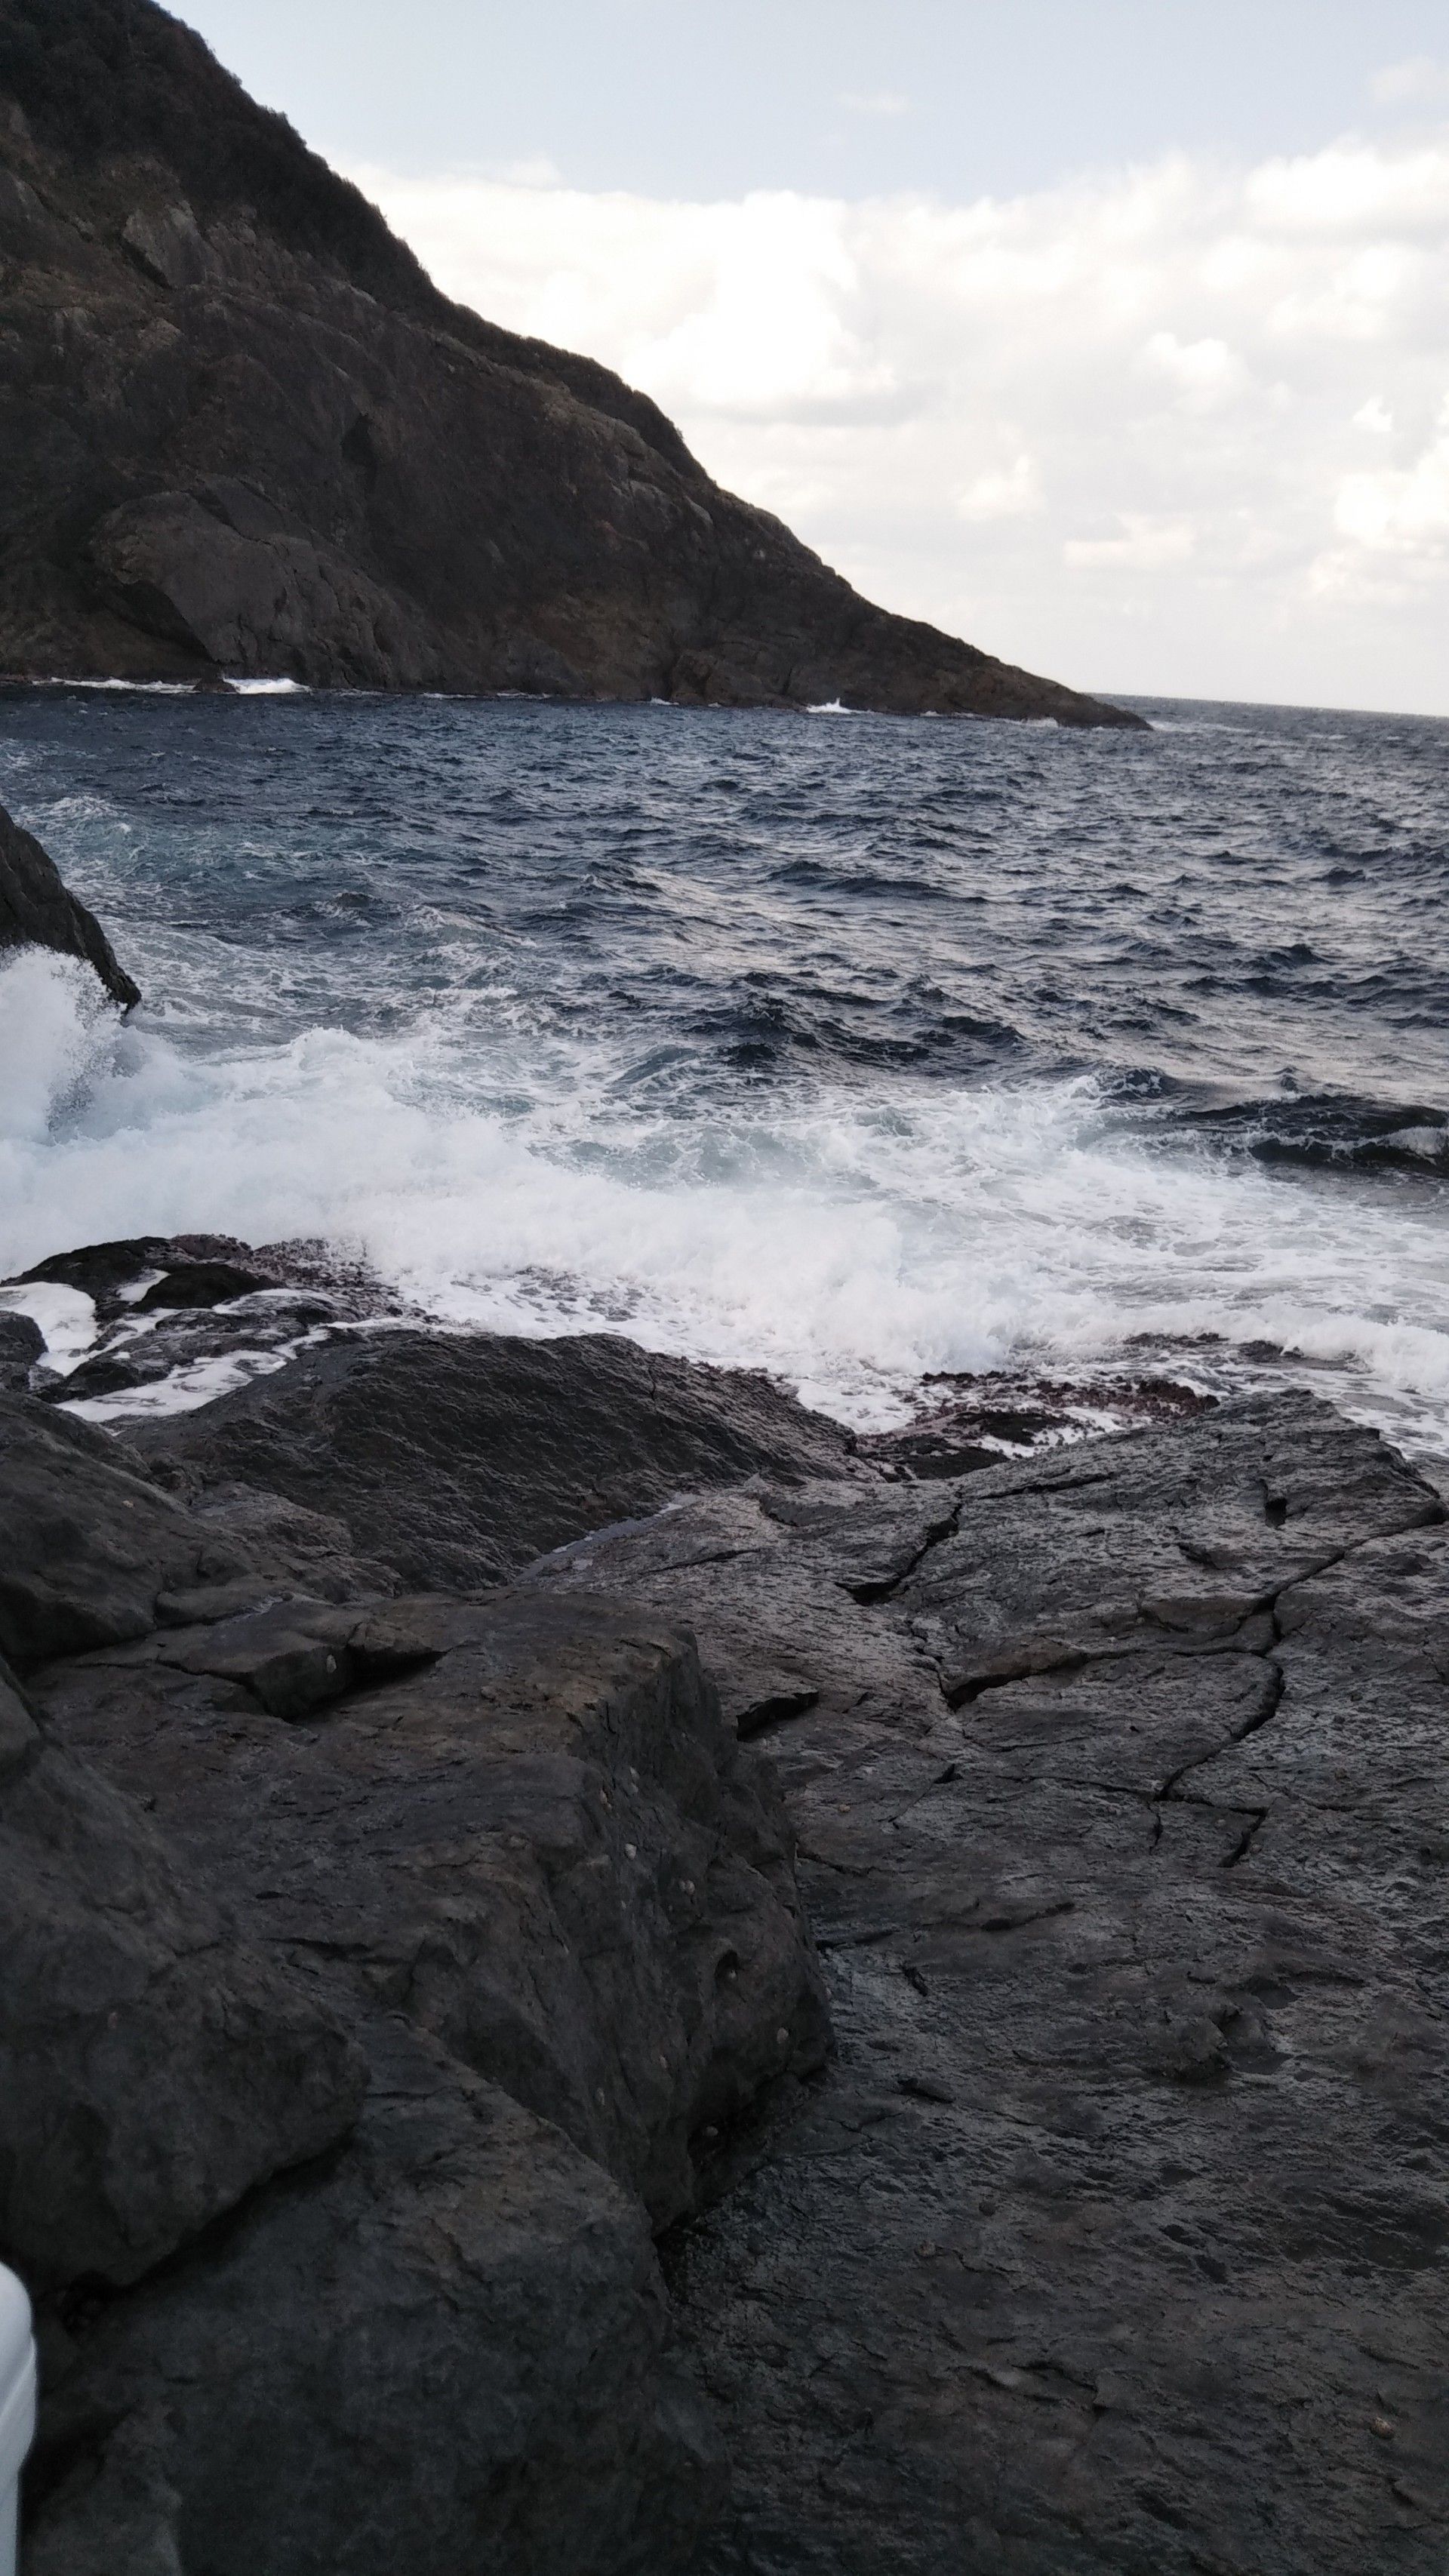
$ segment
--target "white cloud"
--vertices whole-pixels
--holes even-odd
[[[497,169],[496,176],[506,184],[537,189],[556,188],[563,186],[563,175],[555,163],[546,155],[535,155],[512,161]]]
[[[1435,106],[1449,104],[1449,65],[1428,56],[1420,55],[1385,67],[1374,75],[1370,85],[1372,97],[1380,104],[1396,107],[1422,105]]]
[[[1339,535],[1372,554],[1411,553],[1423,560],[1426,555],[1449,555],[1449,402],[1446,398],[1437,434],[1405,469],[1352,473],[1339,486],[1334,509],[1334,525]]]
[[[957,514],[971,523],[987,524],[994,521],[1038,515],[1046,505],[1031,456],[1021,453],[1008,469],[978,475],[956,497]]]
[[[843,92],[838,94],[838,103],[850,113],[861,116],[880,118],[893,118],[909,113],[911,101],[904,93],[885,90],[871,93]]]
[[[1239,172],[1178,156],[1007,201],[833,200],[780,191],[709,205],[480,180],[405,181],[355,172],[448,290],[506,325],[596,354],[659,399],[718,478],[778,512],[873,596],[1080,684],[1449,708],[1442,640],[1448,610],[1449,138],[1395,143],[1350,140]]]
[[[1194,551],[1196,536],[1192,523],[1184,518],[1155,518],[1146,513],[1128,512],[1121,514],[1121,533],[1099,539],[1068,539],[1063,548],[1064,560],[1072,569],[1151,572],[1185,563]]]

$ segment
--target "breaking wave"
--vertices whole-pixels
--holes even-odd
[[[841,728],[752,715],[279,697],[36,696],[4,706],[0,788],[99,910],[151,1001],[122,1024],[79,968],[29,952],[0,971],[0,1271],[77,1243],[150,1230],[334,1237],[439,1316],[545,1333],[612,1327],[661,1349],[773,1370],[813,1402],[864,1426],[902,1420],[928,1372],[1023,1366],[1066,1372],[1172,1368],[1206,1388],[1289,1379],[1316,1384],[1424,1454],[1449,1452],[1449,1330],[1443,1287],[1449,1195],[1449,962],[1429,903],[1449,869],[1432,823],[1444,728],[1337,718],[1331,743],[1306,720],[1229,710],[1151,737],[858,719]]]

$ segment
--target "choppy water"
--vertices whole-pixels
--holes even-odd
[[[356,698],[224,698],[48,690],[0,695],[0,800],[42,837],[147,991],[147,1008],[122,1029],[67,971],[31,954],[0,974],[0,1271],[105,1235],[184,1228],[345,1239],[440,1314],[537,1332],[615,1324],[654,1346],[773,1368],[815,1402],[862,1424],[901,1420],[925,1372],[1016,1365],[1062,1374],[1171,1368],[1205,1385],[1305,1377],[1425,1455],[1449,1452],[1449,724],[1229,706],[1143,705],[1158,729],[1136,737],[988,723]]]

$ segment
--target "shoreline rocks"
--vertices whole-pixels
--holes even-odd
[[[355,1309],[211,1404],[101,1430],[33,1391],[0,1397],[0,1834],[5,1846],[0,2243],[40,2295],[45,2412],[29,2492],[28,2576],[452,2575],[477,2565],[519,2576],[955,2576],[963,2561],[1012,2576],[1437,2576],[1449,2456],[1446,1794],[1449,1790],[1449,1531],[1441,1498],[1382,1441],[1307,1394],[1198,1405],[1190,1389],[1144,1389],[1141,1427],[955,1472],[850,1439],[760,1379],[658,1359],[605,1335],[544,1344],[360,1320]],[[162,1333],[250,1326],[256,1298],[369,1298],[319,1250],[188,1237],[89,1248],[40,1266],[40,1282],[92,1295],[114,1365],[142,1302]],[[939,1441],[1055,1440],[1096,1391],[949,1388]]]
[[[92,968],[110,998],[126,1010],[141,1000],[140,990],[118,963],[109,942],[96,919],[65,886],[59,872],[39,842],[20,828],[0,807],[0,957],[33,945],[79,961]]]
[[[930,1486],[707,1498],[647,1530],[581,1543],[537,1571],[549,1585],[619,1589],[692,1624],[729,1705],[764,1660],[790,1665],[797,1703],[762,1731],[795,1830],[800,1884],[825,1960],[837,2052],[828,2075],[731,2196],[676,2236],[669,2265],[698,2383],[729,2423],[734,2488],[700,2552],[695,2576],[952,2576],[963,2564],[1023,2576],[1347,2576],[1368,2566],[1434,2576],[1449,2502],[1449,2342],[1442,2291],[1449,2248],[1449,1954],[1442,1931],[1449,1754],[1449,1538],[1441,1498],[1382,1443],[1307,1395],[1260,1399]]]
[[[349,1534],[278,1496],[209,1491],[197,1508],[152,1483],[135,1451],[31,1397],[0,1398],[0,1612],[27,1680],[0,1693],[5,1965],[0,1975],[0,2243],[39,2296],[46,2405],[28,2492],[32,2567],[133,2576],[152,2568],[450,2570],[482,2552],[500,2569],[680,2564],[719,2486],[718,2433],[666,2357],[668,2309],[650,2238],[696,2206],[713,2138],[759,2098],[809,2076],[827,2044],[819,1975],[773,1781],[734,1740],[687,1635],[632,1608],[512,1590],[399,1597],[396,1569],[342,1554]]]

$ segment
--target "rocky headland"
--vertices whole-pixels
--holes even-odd
[[[541,1342],[434,1326],[329,1247],[188,1235],[79,1246],[0,1286],[0,2250],[36,2298],[44,2407],[27,2483],[27,2576],[838,2576],[1440,2576],[1449,2494],[1449,1931],[1449,1525],[1438,1491],[1380,1438],[1303,1392],[1219,1403],[1147,1381],[1108,1436],[1085,1437],[1104,1390],[949,1380],[917,1429],[862,1441],[761,1377],[660,1357],[607,1334]],[[0,856],[58,950],[125,982],[89,917],[8,838]]]
[[[443,297],[375,210],[223,72],[199,37],[149,0],[0,0],[0,443],[0,674],[212,682],[226,675],[280,675],[318,686],[523,692],[746,705],[826,703],[1134,727],[1141,720],[864,601],[774,518],[718,489],[656,406],[596,363],[502,331]]]

